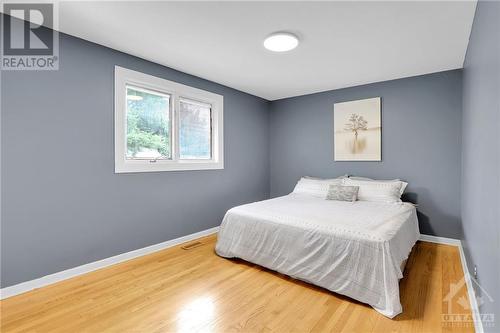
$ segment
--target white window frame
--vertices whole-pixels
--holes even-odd
[[[223,156],[223,96],[199,89],[139,72],[115,66],[115,108],[114,112],[115,128],[115,173],[151,172],[166,171],[203,170],[224,169]],[[170,113],[171,159],[141,160],[126,159],[127,143],[127,116],[126,85],[157,91],[171,96]],[[179,159],[179,119],[180,101],[183,98],[211,105],[211,159]]]

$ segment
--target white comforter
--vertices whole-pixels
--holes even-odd
[[[400,265],[408,256],[419,235],[416,211],[413,205],[406,203],[395,203],[391,204],[359,201],[351,202],[332,201],[301,194],[291,194],[286,196],[239,206],[231,209],[226,213],[220,229],[216,246],[216,253],[224,257],[237,257],[293,277],[309,282],[368,304],[385,316],[392,318],[402,312],[399,296],[399,280],[402,276]]]

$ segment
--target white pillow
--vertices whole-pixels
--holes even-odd
[[[350,177],[347,175],[349,174],[344,174],[346,175],[342,175],[334,178],[321,178],[317,177],[307,176],[301,177],[307,179],[321,180],[325,180],[342,179]]]
[[[330,185],[342,185],[343,179],[315,179],[307,177],[302,177],[298,182],[294,188],[293,193],[297,193],[306,194],[316,197],[325,199],[328,193]]]
[[[363,201],[381,202],[392,203],[397,202],[401,202],[401,192],[402,182],[396,181],[357,180],[350,178],[343,180],[344,185],[355,186],[359,186],[358,196],[358,200]]]
[[[384,182],[397,182],[401,183],[401,187],[400,191],[401,195],[403,194],[408,184],[409,183],[399,180],[401,179],[387,180],[377,180],[369,178],[363,177],[350,176],[349,178],[353,180],[369,181]]]

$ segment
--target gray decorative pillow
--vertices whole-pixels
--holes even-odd
[[[335,185],[331,185],[330,184],[328,193],[326,199],[329,200],[344,201],[348,201],[353,202],[357,200],[358,190],[359,190],[359,186],[349,186]]]

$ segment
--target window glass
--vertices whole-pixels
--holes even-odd
[[[131,86],[127,86],[126,100],[127,110],[127,148],[126,159],[146,159],[150,160],[171,158],[170,123],[170,95]]]
[[[208,104],[198,102],[186,99],[180,99],[180,105],[179,116],[180,120],[179,137],[179,151],[180,159],[211,159],[211,106]]]

